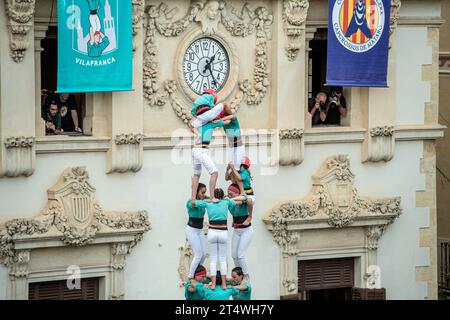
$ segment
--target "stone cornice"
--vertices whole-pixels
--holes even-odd
[[[107,152],[110,146],[111,138],[105,137],[80,137],[58,136],[48,136],[35,139],[36,154],[87,152]],[[367,130],[363,128],[341,127],[324,127],[320,128],[305,129],[303,136],[306,145],[315,144],[344,143],[360,143],[364,140]],[[443,137],[446,127],[441,125],[430,126],[428,125],[399,125],[394,127],[394,137],[396,141],[412,141],[436,139]],[[171,136],[160,134],[153,134],[146,133],[143,142],[144,150],[162,150],[171,149],[176,146],[183,148],[191,148],[193,139],[188,133],[182,134],[172,140]],[[244,141],[251,141],[246,145],[262,145],[271,146],[276,135],[276,130],[270,128],[266,134],[258,134],[258,131],[248,132],[243,131]],[[214,141],[211,146],[216,147],[227,146],[227,141],[222,133],[216,134]]]

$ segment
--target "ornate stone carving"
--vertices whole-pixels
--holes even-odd
[[[133,45],[133,51],[136,51],[137,46],[136,41],[136,37],[138,33],[141,26],[141,22],[144,14],[144,10],[145,0],[132,0],[132,13],[133,11],[132,20],[132,25]]]
[[[184,108],[176,95],[178,91],[174,80],[165,81],[162,88],[158,89],[158,64],[156,60],[157,50],[155,39],[156,32],[166,37],[174,37],[182,34],[192,22],[199,22],[202,26],[202,31],[206,34],[217,34],[219,21],[223,24],[226,30],[234,36],[245,37],[256,32],[255,66],[253,80],[245,79],[238,82],[239,91],[232,100],[231,107],[236,112],[244,100],[249,105],[259,105],[266,94],[269,85],[268,60],[268,48],[267,43],[271,38],[271,26],[274,18],[265,7],[258,7],[253,11],[245,4],[240,13],[231,5],[222,1],[202,1],[198,0],[191,2],[190,8],[183,18],[175,21],[171,21],[177,8],[171,9],[165,4],[147,6],[145,10],[147,16],[146,35],[144,57],[144,95],[150,106],[163,106],[168,102],[175,103],[172,107],[183,122],[188,123],[188,118],[189,111]]]
[[[186,124],[188,124],[193,117],[192,116],[191,111],[186,108],[184,108],[182,103],[179,98],[176,94],[177,90],[176,82],[173,80],[169,80],[171,81],[166,81],[165,85],[165,89],[170,99],[171,105],[174,111],[179,118]]]
[[[187,240],[184,245],[179,247],[180,254],[178,270],[179,275],[181,280],[180,287],[181,287],[185,286],[188,281],[188,275],[190,263],[192,262],[193,256],[193,250]]]
[[[295,129],[281,129],[279,134],[280,140],[291,139],[301,139],[303,136],[304,131],[301,129],[293,128]]]
[[[125,261],[126,257],[130,252],[130,244],[128,243],[116,243],[112,245],[112,261],[111,265],[113,269],[118,270],[122,270],[125,266]]]
[[[158,63],[156,59],[157,52],[157,48],[155,44],[155,39],[156,31],[166,37],[174,37],[180,35],[194,19],[203,6],[202,1],[193,1],[188,11],[184,17],[174,22],[161,22],[161,19],[167,20],[171,20],[179,8],[169,9],[166,3],[162,3],[158,6],[154,5],[150,5],[145,8],[145,13],[147,18],[144,56],[143,67],[144,68],[143,75],[144,96],[147,100],[150,106],[164,106],[168,101],[169,93],[163,88],[159,90],[157,85],[158,77]]]
[[[287,278],[282,281],[283,286],[285,287],[288,292],[293,292],[297,290],[297,288],[298,278]]]
[[[385,223],[379,224],[385,227],[401,214],[400,198],[373,199],[359,196],[357,190],[353,185],[354,176],[349,167],[349,159],[344,154],[326,159],[317,174],[313,176],[313,190],[302,200],[285,202],[278,205],[266,214],[264,222],[270,226],[275,241],[279,244],[283,251],[293,251],[292,246],[296,247],[298,238],[293,231],[301,229],[303,225],[319,224],[325,222],[332,228],[341,228],[350,226],[356,221],[364,221],[368,223],[374,219],[380,219]],[[371,229],[370,239],[373,239],[375,231]],[[373,242],[370,242],[370,248],[374,247]]]
[[[221,14],[220,13],[221,8],[223,8],[223,2],[219,3],[219,1],[215,0],[207,1],[202,10],[198,12],[194,20],[201,23],[203,33],[207,35],[211,35],[217,32]]]
[[[309,7],[309,0],[283,0],[283,17],[284,27],[287,38],[287,44],[285,48],[286,53],[290,62],[295,60],[302,46],[301,40],[305,29],[305,24]]]
[[[22,175],[26,176],[30,176],[34,172],[35,154],[35,137],[29,137],[21,136],[19,137],[9,137],[4,140],[5,153],[4,160],[2,167],[4,167],[0,171],[0,176],[16,177]]]
[[[370,130],[370,133],[371,137],[382,136],[392,136],[394,133],[394,127],[392,126],[386,126],[382,127],[375,127]]]
[[[54,238],[59,239],[67,245],[82,246],[92,242],[96,237],[105,233],[109,235],[116,233],[133,235],[135,240],[128,244],[128,251],[142,239],[143,233],[151,229],[146,211],[128,212],[105,212],[98,204],[95,198],[95,190],[89,182],[86,167],[73,167],[65,170],[56,184],[48,190],[48,203],[37,217],[29,219],[14,219],[6,222],[3,228],[0,228],[0,262],[6,265],[14,264],[16,253],[14,247],[14,240],[25,238]],[[121,251],[122,247],[116,247],[117,256]]]
[[[395,151],[395,147],[394,126],[384,126],[382,127],[375,127],[370,130],[370,137],[367,137],[368,141],[366,142],[367,146],[367,154],[363,156],[364,161],[371,161],[375,162],[380,161],[389,161],[393,158]]]
[[[136,172],[140,170],[142,166],[143,152],[143,145],[142,143],[145,136],[142,134],[129,133],[127,134],[119,134],[115,136],[114,141],[115,144],[109,152],[108,155],[108,173],[115,172],[123,173],[130,171]],[[120,153],[120,155],[113,156],[114,153]]]
[[[387,225],[377,225],[373,226],[370,226],[366,228],[367,248],[370,250],[374,250],[378,249],[378,242],[381,237],[384,233],[386,229]]]
[[[5,143],[5,148],[32,148],[35,142],[35,138],[33,137],[26,137],[22,136],[20,137],[10,137],[6,139],[5,140],[4,145]]]
[[[32,19],[34,15],[35,7],[35,0],[5,0],[6,15],[8,18],[8,26],[10,34],[10,53],[11,57],[16,63],[20,63],[24,58],[25,52],[28,48],[30,41],[28,38],[28,31],[33,27]]]
[[[279,134],[280,144],[279,164],[283,166],[298,165],[302,163],[304,156],[304,150],[303,129],[293,128],[295,129],[284,129],[280,130]]]
[[[118,145],[135,144],[141,144],[145,136],[143,134],[137,133],[139,134],[130,133],[128,134],[120,134],[115,136],[114,140],[117,146]]]
[[[391,0],[390,22],[389,41],[389,48],[393,47],[392,46],[392,41],[391,37],[395,31],[397,27],[398,22],[400,18],[400,16],[401,0]]]
[[[30,251],[28,250],[17,250],[14,255],[13,264],[10,265],[10,273],[9,271],[10,276],[14,277],[15,278],[24,278],[28,276],[29,270],[28,265],[30,261]]]

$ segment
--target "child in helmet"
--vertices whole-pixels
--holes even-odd
[[[199,98],[194,101],[191,114],[197,118],[191,122],[191,128],[197,128],[203,125],[208,122],[212,121],[218,117],[224,110],[228,114],[232,114],[230,106],[226,103],[217,103],[218,99],[216,91],[213,89],[206,89]]]
[[[255,202],[255,197],[254,192],[252,188],[251,183],[252,178],[250,170],[251,162],[248,156],[244,156],[241,161],[240,170],[236,170],[232,162],[229,163],[225,175],[225,180],[230,180],[234,183],[238,185],[240,190],[241,194],[246,195],[247,199],[248,215],[248,220],[244,221],[243,225],[247,225],[251,222],[252,218],[253,207]]]

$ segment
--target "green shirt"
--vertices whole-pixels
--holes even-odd
[[[240,125],[238,120],[237,117],[236,118],[232,120],[229,124],[224,126],[224,130],[227,137],[230,138],[237,138],[241,137]]]
[[[209,221],[212,221],[227,220],[228,212],[228,210],[236,206],[236,202],[232,200],[226,199],[225,200],[221,200],[215,203],[211,202],[201,201],[203,200],[196,201],[196,205],[200,208],[206,208],[207,210]]]
[[[245,203],[240,204],[242,205],[237,205],[229,209],[230,212],[233,217],[248,216],[248,211],[247,204]]]
[[[198,283],[196,286],[197,292],[202,296],[204,300],[229,300],[232,295],[235,295],[239,293],[239,290],[235,288],[228,288],[224,290],[220,286],[216,286],[214,290],[210,288],[204,288],[202,283],[201,287]]]
[[[201,136],[202,144],[209,144],[212,138],[214,128],[218,127],[222,127],[224,126],[224,122],[223,121],[219,121],[218,123],[209,122],[201,126],[199,129]]]
[[[90,10],[98,10],[100,7],[100,0],[87,0],[89,7]]]
[[[204,283],[197,283],[195,287],[197,291],[195,292],[189,292],[188,288],[191,284],[191,281],[188,281],[185,286],[185,296],[186,300],[203,300],[203,291],[199,292],[197,289],[197,286],[202,287],[203,287],[204,284],[208,284],[211,281],[208,277]]]
[[[247,282],[245,282],[246,287],[247,285],[247,290],[243,290],[243,291],[240,290],[239,289],[237,294],[233,294],[233,300],[251,300],[251,285]],[[240,282],[237,284],[239,285],[242,283]]]
[[[192,115],[196,115],[196,113],[199,107],[201,106],[205,106],[214,107],[214,98],[212,95],[208,94],[204,94],[202,95],[194,101],[191,112]]]
[[[238,171],[241,176],[244,189],[250,189],[251,187],[251,178],[249,173],[248,170],[244,169],[242,169]]]
[[[204,218],[204,215],[206,210],[205,208],[201,208],[197,206],[194,208],[192,208],[192,204],[190,199],[189,202],[188,200],[186,206],[188,213],[189,217],[196,218]]]
[[[105,48],[109,45],[109,42],[108,37],[104,36],[103,41],[96,44],[95,43],[91,45],[90,41],[89,40],[87,44],[88,48],[88,56],[93,57],[100,57]]]

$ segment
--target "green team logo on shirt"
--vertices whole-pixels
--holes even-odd
[[[67,7],[65,11],[68,15],[66,26],[72,33],[71,49],[79,55],[76,59],[76,63],[85,66],[92,66],[94,67],[113,63],[116,61],[115,56],[107,55],[119,49],[118,36],[118,0],[74,0],[70,1],[65,1]],[[82,57],[97,58],[102,58],[98,60],[86,60]]]

